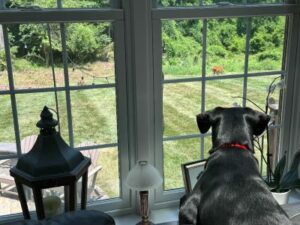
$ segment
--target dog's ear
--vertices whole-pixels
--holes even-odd
[[[210,129],[211,125],[211,118],[210,113],[206,112],[204,113],[198,114],[196,118],[197,118],[197,121],[198,127],[201,133],[205,133]]]
[[[252,110],[254,112],[250,114],[248,114],[249,122],[251,123],[253,132],[254,135],[258,136],[263,133],[265,129],[266,129],[271,118],[270,116],[260,112]]]

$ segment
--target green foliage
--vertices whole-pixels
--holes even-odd
[[[80,63],[89,62],[96,60],[98,58],[103,61],[107,61],[111,59],[112,55],[113,47],[111,38],[106,34],[109,28],[109,24],[71,24],[68,28],[68,44],[69,54],[71,58]]]
[[[290,169],[284,174],[285,169],[286,165],[286,154],[282,157],[276,166],[274,173],[273,179],[273,183],[269,184],[274,191],[279,192],[280,192],[287,189],[300,188],[300,181],[299,177],[298,170],[300,163],[300,151],[298,151],[295,155]]]
[[[98,45],[97,47],[96,35],[96,31],[94,26],[93,25],[73,24],[69,27],[68,37],[69,36],[68,40],[68,44],[69,54],[71,58],[75,58],[79,61],[84,62],[91,61],[94,57],[97,51]]]
[[[110,6],[109,0],[79,0],[81,1],[75,0],[62,0],[63,7],[66,8],[91,8],[102,7],[106,7]],[[21,7],[36,6],[44,8],[56,8],[57,6],[57,0],[11,0],[6,4],[10,7]]]
[[[4,50],[0,50],[0,72],[4,71],[6,68],[5,51]]]
[[[276,49],[269,49],[269,50],[259,53],[258,54],[258,60],[261,61],[268,59],[275,61],[279,61],[280,60],[282,56],[280,52]]]
[[[219,57],[225,57],[227,56],[227,52],[224,48],[224,47],[217,45],[212,45],[208,47],[207,52],[210,55],[215,55]]]
[[[6,55],[4,50],[2,50],[4,49],[0,50],[0,72],[2,72],[6,70]],[[13,60],[17,57],[15,57],[16,53],[16,49],[15,47],[11,47],[10,50],[10,55]]]
[[[203,24],[203,20],[183,20],[177,21],[171,20],[167,20],[162,22],[163,62],[164,69],[167,73],[180,74],[195,74],[199,73],[201,61],[203,37],[202,34]],[[208,60],[207,60],[208,68],[215,65],[224,65],[224,72],[241,72],[240,66],[237,66],[233,63],[238,57],[243,60],[245,51],[245,45],[248,20],[244,18],[228,18],[226,19],[209,19],[207,25],[207,40],[206,38]],[[67,32],[67,45],[69,55],[73,61],[81,63],[91,62],[95,60],[108,61],[113,59],[113,44],[111,38],[110,24],[104,23],[91,23],[77,24],[73,23],[71,24],[65,24]],[[285,17],[280,17],[255,17],[251,18],[251,28],[250,51],[252,60],[251,65],[251,70],[274,69],[282,57],[282,49],[284,36],[285,22]],[[35,63],[42,65],[49,65],[51,49],[49,43],[46,24],[41,25],[35,24],[25,24],[21,25],[10,25],[10,37],[11,45],[17,47],[16,57],[25,57]],[[63,7],[81,8],[102,7],[109,6],[109,0],[85,0],[81,1],[73,0],[63,0]],[[59,24],[51,24],[52,50],[54,54],[56,62],[62,63],[62,50]],[[29,5],[37,5],[41,7],[56,7],[56,0],[11,0],[8,4],[11,8]],[[165,6],[192,6],[200,4],[198,0],[159,0],[158,3]],[[208,4],[217,2],[218,0],[204,1]],[[233,0],[230,2],[237,3],[244,2],[241,0]],[[261,1],[255,0],[252,3]]]
[[[194,38],[189,36],[184,36],[178,29],[178,24],[174,21],[168,21],[163,24],[164,30],[162,37],[164,49],[164,63],[167,65],[186,66],[193,65],[199,62],[200,51],[200,46]]]
[[[109,31],[109,24],[105,23],[96,24],[92,23],[79,24],[73,23],[71,24],[65,24],[66,29],[68,53],[72,60],[80,63],[89,62],[99,59],[105,61],[112,59],[113,55],[113,46]],[[33,62],[42,65],[49,65],[50,63],[51,50],[47,32],[48,26],[47,24],[16,24],[14,25],[10,25],[10,41],[12,46],[16,46],[18,58],[24,57]],[[50,28],[52,44],[52,50],[56,62],[62,62],[62,49],[60,28],[60,24],[50,24]],[[8,7],[13,8],[31,6],[33,5],[41,7],[50,8],[57,7],[56,0],[38,0],[34,1],[24,0],[12,0],[8,3]],[[68,8],[88,8],[108,6],[109,1],[91,0],[78,1],[72,0],[63,0],[63,7]]]

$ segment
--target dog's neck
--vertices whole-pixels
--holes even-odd
[[[224,149],[228,148],[229,149],[235,148],[240,150],[243,151],[247,151],[247,150],[252,153],[254,153],[253,147],[252,149],[248,144],[244,144],[237,142],[225,142],[225,143],[217,145],[213,145],[213,148],[208,152],[211,154],[217,151],[217,150]]]
[[[250,150],[248,146],[249,145],[245,145],[237,143],[224,143],[226,144],[222,144],[219,148],[236,148],[242,150]]]

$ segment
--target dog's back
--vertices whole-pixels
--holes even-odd
[[[263,180],[260,176],[254,157],[249,151],[242,151],[238,149],[230,149],[228,148],[214,153],[209,160],[206,170],[199,181],[198,186],[194,191],[201,193],[201,200],[198,209],[198,216],[199,224],[204,225],[278,225],[287,225],[291,224],[288,218],[272,196]]]
[[[212,135],[213,147],[204,172],[198,181],[192,192],[187,196],[180,207],[179,218],[179,224],[183,225],[187,224],[208,225],[292,225],[288,217],[275,200],[259,173],[258,164],[254,156],[253,141],[253,135],[259,135],[265,130],[270,118],[266,115],[248,108],[219,108],[213,110],[197,116],[197,122],[201,133],[205,133],[212,127]]]

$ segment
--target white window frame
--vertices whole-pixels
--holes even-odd
[[[299,146],[300,143],[294,143],[300,139],[294,136],[300,132],[299,125],[300,119],[295,116],[300,113],[299,103],[295,104],[300,92],[295,86],[295,79],[299,80],[298,74],[295,70],[299,71],[299,67],[296,63],[297,59],[299,63],[299,51],[296,58],[297,51],[295,47],[299,40],[299,4],[280,4],[258,5],[242,5],[194,7],[152,8],[153,49],[154,75],[155,110],[154,114],[156,115],[155,122],[156,139],[155,140],[155,161],[158,169],[163,175],[163,141],[176,140],[199,137],[203,140],[206,135],[198,134],[200,135],[187,135],[163,138],[163,104],[162,100],[163,92],[162,88],[164,83],[172,83],[202,81],[202,98],[205,96],[205,80],[240,78],[244,78],[243,98],[247,98],[247,78],[272,75],[284,75],[286,78],[286,90],[283,97],[283,102],[281,136],[280,155],[283,151],[288,149],[290,160],[296,150],[295,146]],[[249,45],[250,37],[250,29],[248,24],[246,39],[245,67],[244,74],[226,75],[215,77],[205,77],[205,70],[206,22],[209,18],[247,17],[262,16],[287,16],[287,21],[289,29],[287,35],[288,39],[284,59],[287,63],[282,71],[276,71],[252,73],[248,72]],[[162,74],[162,54],[161,21],[164,19],[202,19],[204,24],[203,35],[204,39],[203,50],[202,76],[200,77],[182,79],[164,80]],[[161,187],[156,190],[154,202],[156,208],[178,205],[179,199],[184,193],[184,189],[165,190]],[[201,150],[201,157],[204,157],[204,141],[202,141]],[[201,101],[201,112],[205,111],[205,101]],[[243,100],[243,107],[247,103]],[[292,123],[295,119],[298,123]],[[292,59],[295,61],[288,61]]]
[[[118,148],[120,188],[120,197],[93,202],[86,207],[89,209],[95,209],[117,214],[132,211],[132,203],[129,189],[124,182],[129,170],[129,162],[128,133],[129,127],[127,105],[127,84],[125,58],[125,42],[124,19],[123,10],[117,7],[116,1],[112,2],[114,8],[104,9],[69,9],[61,8],[61,0],[58,0],[58,8],[52,9],[5,9],[3,5],[0,11],[0,22],[3,26],[3,34],[5,45],[7,72],[9,83],[9,90],[1,90],[0,95],[10,96],[17,151],[17,156],[9,157],[0,157],[2,159],[20,157],[21,153],[20,136],[18,120],[18,110],[16,100],[16,94],[40,93],[55,92],[64,92],[66,96],[69,140],[70,146],[74,147],[74,141],[72,121],[72,114],[70,92],[74,90],[92,90],[106,88],[115,88],[116,96],[117,128],[117,135],[118,139],[117,143],[104,144],[75,148],[79,150],[87,150],[94,149],[100,151],[105,148],[114,147]],[[8,30],[7,28],[9,24],[25,24],[27,23],[34,23],[39,24],[52,23],[56,23],[60,24],[61,33],[62,39],[64,79],[65,83],[64,87],[58,87],[23,89],[15,89],[14,84],[14,72],[12,66],[8,36]],[[68,22],[72,23],[85,22],[111,22],[113,27],[114,35],[115,80],[115,84],[100,84],[80,86],[70,86],[69,83],[67,52],[64,23]],[[0,221],[13,220],[22,215],[19,213],[13,215],[1,216]]]
[[[77,22],[79,13],[81,21],[114,21],[115,43],[116,76],[118,80],[117,85],[117,95],[118,131],[120,155],[120,168],[121,198],[105,201],[91,205],[90,208],[103,210],[115,215],[125,214],[137,210],[137,194],[129,190],[124,183],[128,170],[133,167],[138,160],[147,160],[156,166],[163,175],[163,158],[162,145],[163,141],[162,124],[163,120],[162,113],[162,65],[161,58],[162,54],[161,43],[161,19],[178,18],[186,19],[193,18],[246,17],[264,15],[289,15],[289,22],[286,72],[287,76],[286,83],[287,87],[284,95],[283,118],[284,123],[281,129],[282,146],[289,151],[290,157],[295,151],[295,147],[299,147],[300,143],[299,135],[300,129],[300,118],[296,115],[300,115],[300,90],[297,86],[300,82],[300,8],[298,2],[293,4],[247,5],[193,7],[189,8],[157,8],[154,0],[112,0],[113,9],[45,9],[41,11],[31,10],[22,11],[18,10],[8,12],[0,11],[0,23],[20,23],[37,21],[42,23],[51,22]],[[150,193],[152,208],[160,208],[174,206],[178,206],[179,199],[183,194],[183,189],[165,191],[161,187]],[[15,90],[11,86],[11,97],[25,90]],[[18,151],[20,155],[20,138],[16,138]],[[48,89],[44,91],[55,91]],[[10,80],[10,85],[14,83]],[[16,112],[13,112],[15,118]]]

